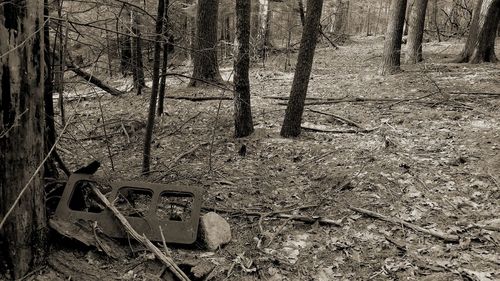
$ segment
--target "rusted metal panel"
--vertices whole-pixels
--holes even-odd
[[[158,184],[135,181],[111,182],[111,191],[108,198],[122,213],[137,232],[144,235],[152,241],[162,241],[160,226],[165,237],[165,241],[169,243],[192,244],[196,241],[201,205],[201,189],[196,187]],[[127,238],[127,234],[109,209],[104,208],[97,198],[88,193],[90,184],[101,186],[98,179],[94,176],[81,174],[71,174],[55,213],[56,219],[77,223],[81,220],[95,221],[105,234],[114,238]]]

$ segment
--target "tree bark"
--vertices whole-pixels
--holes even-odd
[[[307,92],[317,40],[322,11],[323,0],[308,0],[307,5],[307,11],[306,22],[303,31],[299,53],[289,100],[280,134],[284,137],[296,137],[300,135],[301,124],[304,107],[304,104]]]
[[[269,0],[259,0],[259,23],[258,42],[257,47],[260,57],[265,61],[267,51],[270,47],[270,41],[269,43],[270,37],[270,6]]]
[[[299,15],[300,17],[301,25],[304,26],[305,22],[305,15],[303,2],[302,0],[298,0]]]
[[[106,83],[92,75],[86,72],[77,66],[71,63],[67,62],[66,61],[67,68],[82,78],[90,83],[91,83],[112,95],[117,96],[122,94],[124,93],[120,91],[106,84]]]
[[[160,66],[161,55],[163,22],[164,18],[165,4],[165,0],[159,0],[158,3],[157,15],[155,31],[156,32],[155,39],[154,49],[153,72],[153,81],[150,100],[148,119],[147,123],[146,132],[144,143],[143,158],[142,173],[145,174],[150,171],[150,159],[151,145],[152,139],[155,120],[155,116],[158,93],[159,82]]]
[[[419,62],[423,60],[422,53],[422,45],[423,37],[425,22],[425,17],[428,0],[415,0],[413,8],[410,17],[411,17],[409,30],[406,57],[406,63],[414,64]]]
[[[439,30],[438,15],[438,8],[437,1],[439,0],[433,0],[433,7],[432,14],[431,18],[433,23],[432,24],[434,27],[436,31],[436,35],[439,43],[440,41],[441,43],[440,28]]]
[[[402,38],[404,21],[407,0],[392,0],[391,5],[389,17],[389,21],[387,29],[384,47],[383,55],[383,59],[382,66],[380,72],[381,75],[389,75],[397,73],[401,71],[400,66],[400,58]]]
[[[473,13],[473,17],[468,37],[463,50],[460,55],[455,61],[460,62],[478,63],[487,62],[497,62],[498,60],[495,54],[494,46],[496,37],[496,34],[500,19],[500,0],[479,0],[477,3]]]
[[[236,0],[236,14],[237,20],[235,46],[234,75],[234,108],[235,130],[235,137],[245,137],[249,135],[254,131],[252,118],[250,93],[249,72],[250,59],[249,55],[250,47],[249,41],[250,33],[250,25],[251,5],[248,0]]]
[[[0,229],[0,238],[5,241],[10,264],[13,270],[13,279],[20,279],[43,260],[46,247],[46,220],[44,199],[43,170],[35,174],[44,157],[44,134],[45,130],[44,113],[44,87],[45,73],[43,17],[44,4],[42,0],[23,1],[14,0],[5,2],[0,5],[0,80],[0,180],[0,219],[6,218],[6,222]],[[20,192],[34,174],[35,175],[23,196],[15,207],[13,204]],[[13,211],[7,218],[5,214],[13,206]]]
[[[222,80],[219,70],[217,55],[217,28],[218,8],[219,4],[218,0],[199,0],[198,3],[197,13],[196,46],[195,51],[193,54],[193,77],[197,79],[190,79],[189,86],[195,87],[200,84],[200,80],[204,80],[209,82],[220,83]]]

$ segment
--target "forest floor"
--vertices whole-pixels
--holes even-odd
[[[202,214],[215,209],[232,227],[232,242],[213,253],[199,247],[171,247],[173,257],[180,265],[191,259],[215,265],[209,280],[500,280],[500,81],[500,64],[471,65],[450,63],[463,46],[459,41],[426,43],[423,48],[426,61],[416,65],[402,65],[403,73],[385,77],[377,75],[384,40],[380,37],[353,37],[349,43],[337,50],[322,45],[317,50],[303,120],[304,131],[298,139],[283,139],[279,135],[293,76],[282,55],[272,56],[264,65],[256,64],[251,70],[252,108],[256,133],[240,140],[233,137],[233,104],[231,100],[197,102],[175,99],[166,99],[167,114],[157,119],[152,154],[152,173],[147,177],[140,177],[144,131],[149,101],[149,95],[137,96],[132,93],[119,97],[100,94],[66,101],[67,132],[60,141],[59,154],[73,170],[95,159],[103,164],[97,176],[114,179],[128,179],[199,186],[204,190]],[[65,260],[84,270],[81,276],[73,276],[72,280],[157,280],[162,266],[143,251],[138,250],[124,259],[115,262],[96,250],[66,243],[52,247],[50,259]],[[216,88],[186,88],[186,79],[170,77],[166,95],[197,97],[232,96],[231,92]],[[69,280],[50,266],[34,273],[28,280]],[[313,224],[278,217],[278,213],[300,215],[317,221]],[[385,221],[362,214],[363,210],[369,210],[397,220]],[[105,119],[107,137],[115,171],[112,170],[102,123]],[[396,219],[405,221],[423,228],[415,231]],[[224,77],[229,78],[231,68],[221,68]],[[245,157],[238,153],[243,144],[247,147]],[[180,68],[171,71],[189,74],[189,70]],[[124,80],[112,82],[123,87]],[[97,96],[103,109],[101,113]]]

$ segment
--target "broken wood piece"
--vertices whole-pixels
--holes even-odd
[[[140,235],[130,224],[127,220],[114,205],[112,205],[109,201],[99,190],[95,185],[91,185],[92,190],[101,201],[105,204],[107,208],[111,210],[115,216],[119,221],[127,232],[135,239],[149,249],[162,263],[166,265],[171,272],[178,278],[182,281],[190,281],[189,277],[176,265],[172,258],[168,257],[162,253],[160,249],[153,244],[145,235]]]
[[[349,209],[362,214],[381,220],[399,225],[403,225],[416,231],[424,233],[444,240],[448,242],[459,242],[459,236],[450,234],[443,233],[443,232],[426,229],[417,225],[410,223],[398,218],[390,217],[368,210],[360,208],[354,207],[349,207]]]
[[[85,245],[89,247],[94,247],[98,249],[103,251],[105,254],[114,259],[119,259],[124,257],[128,254],[120,248],[121,247],[113,240],[104,234],[100,232],[95,228],[91,229],[91,226],[85,224],[89,224],[92,222],[84,221],[78,224],[70,223],[65,221],[54,219],[49,219],[49,226],[61,235],[68,238],[76,240]]]

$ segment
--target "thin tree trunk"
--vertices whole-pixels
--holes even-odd
[[[245,137],[249,135],[254,131],[252,118],[250,93],[249,72],[250,59],[249,54],[250,25],[251,3],[247,0],[236,0],[236,14],[237,20],[235,44],[234,77],[234,108],[235,130],[235,137]]]
[[[159,90],[158,107],[158,113],[157,111],[158,116],[164,115],[164,105],[166,86],[166,75],[168,63],[168,52],[170,43],[167,38],[169,38],[168,33],[168,21],[169,19],[168,14],[169,0],[165,0],[165,3],[163,34],[164,41],[163,46],[163,57],[161,69],[161,74]]]
[[[139,25],[140,23],[140,19],[138,13],[132,10],[130,13],[132,30],[131,43],[131,55],[133,79],[134,83],[134,87],[137,91],[137,95],[142,95],[142,90],[145,85],[144,71],[143,69],[142,46],[141,33]]]
[[[408,36],[406,58],[406,63],[414,64],[419,62],[423,60],[422,53],[422,48],[423,36],[425,24],[425,17],[428,0],[415,0],[413,9],[410,15],[410,24]]]
[[[158,95],[159,79],[160,71],[160,67],[162,40],[163,21],[164,17],[165,5],[165,0],[158,0],[158,6],[156,24],[156,31],[154,49],[153,72],[153,81],[150,101],[148,118],[147,122],[146,133],[144,143],[142,173],[146,174],[150,171],[151,147],[154,126],[155,120],[155,114]]]
[[[296,137],[300,135],[301,123],[304,108],[304,104],[308,87],[318,35],[323,3],[323,0],[308,0],[307,5],[307,12],[306,21],[302,35],[301,43],[291,91],[289,100],[280,134],[284,137]]]
[[[201,80],[217,83],[221,82],[222,80],[219,70],[217,55],[217,24],[219,0],[199,0],[198,4],[196,24],[196,51],[193,55],[193,78],[188,85],[194,87],[199,85]]]
[[[302,0],[298,0],[299,14],[301,22],[301,25],[304,26],[305,22],[305,15],[303,2]]]
[[[0,221],[0,235],[5,241],[6,252],[13,270],[13,279],[19,279],[41,263],[46,252],[47,231],[45,209],[43,175],[43,167],[36,173],[38,166],[42,164],[45,155],[44,138],[45,131],[44,108],[45,55],[43,26],[44,0],[33,0],[29,1],[4,1],[0,6],[0,113],[0,145]],[[14,204],[18,196],[25,187],[27,188],[18,202]],[[6,213],[13,208],[8,217]]]
[[[389,17],[389,21],[387,29],[385,42],[384,46],[382,66],[380,72],[381,75],[389,75],[394,74],[401,71],[400,66],[400,58],[402,38],[404,21],[406,6],[406,0],[392,0],[391,5]]]

